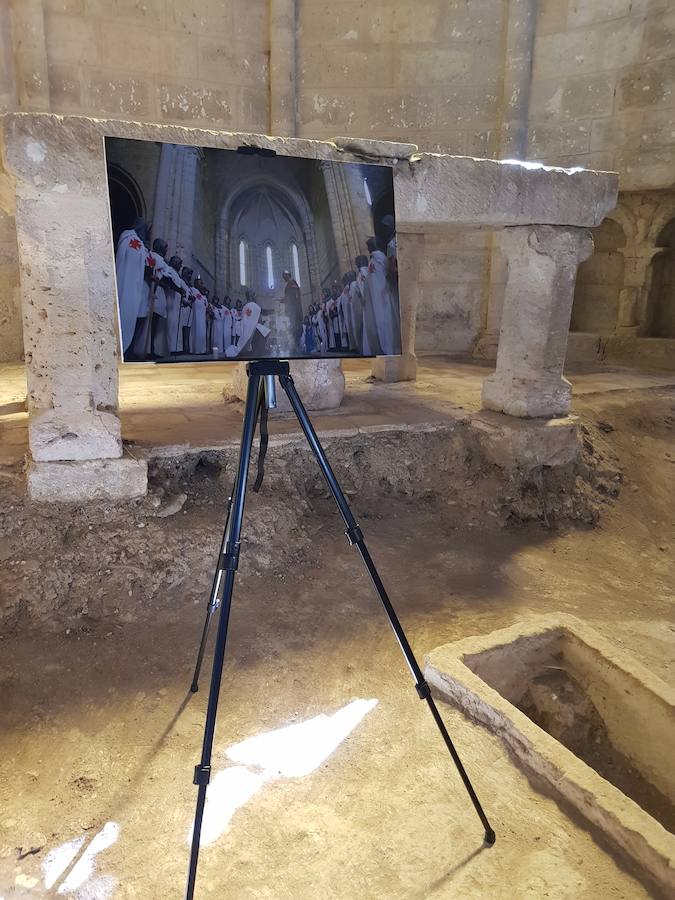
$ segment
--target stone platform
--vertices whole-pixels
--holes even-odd
[[[578,444],[573,417],[555,420],[522,420],[481,409],[481,387],[492,368],[469,359],[427,355],[420,357],[417,381],[386,384],[370,379],[370,360],[345,360],[346,393],[342,405],[336,410],[313,413],[313,422],[322,437],[349,439],[362,434],[453,430],[458,424],[469,427],[488,461],[503,466],[563,465],[574,457]],[[226,362],[203,365],[180,364],[175,366],[127,365],[120,369],[120,415],[126,457],[142,461],[187,456],[203,451],[236,448],[240,434],[243,404],[233,396],[229,403],[222,398],[231,391],[234,367]],[[1,366],[0,389],[0,470],[16,470],[23,462],[28,447],[27,414],[25,410],[25,376],[21,364]],[[574,365],[566,374],[573,383],[575,396],[660,387],[675,384],[675,377],[666,373],[650,373],[597,365]],[[275,439],[299,437],[299,429],[292,414],[274,415],[270,430]]]

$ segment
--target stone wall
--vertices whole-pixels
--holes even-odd
[[[675,183],[675,6],[668,0],[541,0],[534,47],[529,122],[528,157],[552,163],[619,171],[621,190],[668,188]]]
[[[209,123],[218,128],[263,131],[267,129],[267,67],[268,53],[267,0],[201,0],[192,3],[175,0],[44,0],[46,56],[48,61],[51,111],[193,125]]]

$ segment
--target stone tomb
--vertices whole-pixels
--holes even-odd
[[[672,764],[672,749],[675,738],[675,691],[574,616],[559,614],[529,621],[483,636],[469,638],[434,649],[427,659],[426,676],[430,684],[480,722],[497,732],[523,764],[575,807],[669,895],[675,890],[675,775]]]
[[[270,148],[279,154],[349,162],[377,162],[394,166],[402,307],[403,355],[374,360],[373,375],[388,382],[416,378],[415,325],[424,234],[453,226],[490,226],[504,230],[508,272],[496,373],[485,382],[484,406],[511,417],[564,417],[570,406],[570,388],[562,373],[577,265],[592,252],[588,229],[598,225],[617,201],[616,175],[422,153],[414,145],[340,138],[325,142],[46,114],[15,113],[2,118],[3,175],[0,196],[7,212],[16,218],[28,387],[30,464],[27,485],[37,500],[123,499],[144,494],[147,483],[146,462],[124,456],[118,414],[118,345],[113,253],[111,245],[103,141],[104,135],[231,149],[245,144]],[[344,386],[339,364],[328,361],[304,365],[304,398],[310,407],[339,404]]]

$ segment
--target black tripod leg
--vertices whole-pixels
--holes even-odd
[[[209,600],[194,672],[190,690],[194,693],[198,691],[198,682],[212,617],[219,604],[218,597],[222,572],[218,563],[215,571]],[[223,555],[228,537],[230,516],[232,503],[232,495],[227,499],[227,515],[218,558],[219,562]]]
[[[250,375],[249,380],[238,467],[229,522],[229,533],[218,566],[223,586],[207,709],[200,764],[195,767],[194,782],[198,787],[198,792],[190,856],[189,871],[185,896],[186,900],[192,900],[194,893],[206,792],[210,778],[212,750],[228,627],[235,573],[237,569],[247,481],[259,400],[260,376]]]
[[[222,577],[222,570],[218,564],[215,571],[203,629],[190,691],[194,693],[198,691],[198,683],[212,617],[220,602],[218,598],[220,585]],[[229,535],[229,526],[233,495],[236,490],[236,476],[232,495],[228,498],[226,507],[227,513],[218,559],[221,561]],[[261,381],[259,388],[256,409],[256,423],[258,418],[264,398]]]
[[[433,699],[428,685],[418,664],[364,541],[362,532],[356,522],[338,482],[329,464],[323,449],[290,375],[280,375],[280,382],[288,396],[291,405],[326,480],[344,521],[349,542],[357,548],[381,600],[388,618],[415,682],[415,688],[420,698],[426,701],[485,831],[485,842],[491,846],[495,841],[495,833],[490,825]]]

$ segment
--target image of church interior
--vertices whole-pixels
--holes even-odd
[[[367,240],[374,236],[380,250],[386,250],[394,229],[383,223],[393,219],[394,205],[391,172],[388,167],[258,155],[162,143],[108,139],[105,145],[114,247],[122,233],[139,220],[149,223],[152,233],[147,246],[159,238],[168,244],[167,260],[176,254],[209,295],[234,308],[253,300],[260,308],[260,321],[271,330],[266,348],[256,345],[262,355],[284,355],[289,322],[284,300],[284,272],[288,272],[299,289],[303,317],[335,286],[342,293],[344,276],[356,269],[355,258],[368,255]],[[353,340],[332,352],[362,356],[364,348]],[[181,339],[181,352],[171,354],[175,362],[195,357]],[[133,354],[137,341],[125,351],[125,359],[145,359],[145,353]],[[173,332],[167,341],[172,352],[179,345]]]

